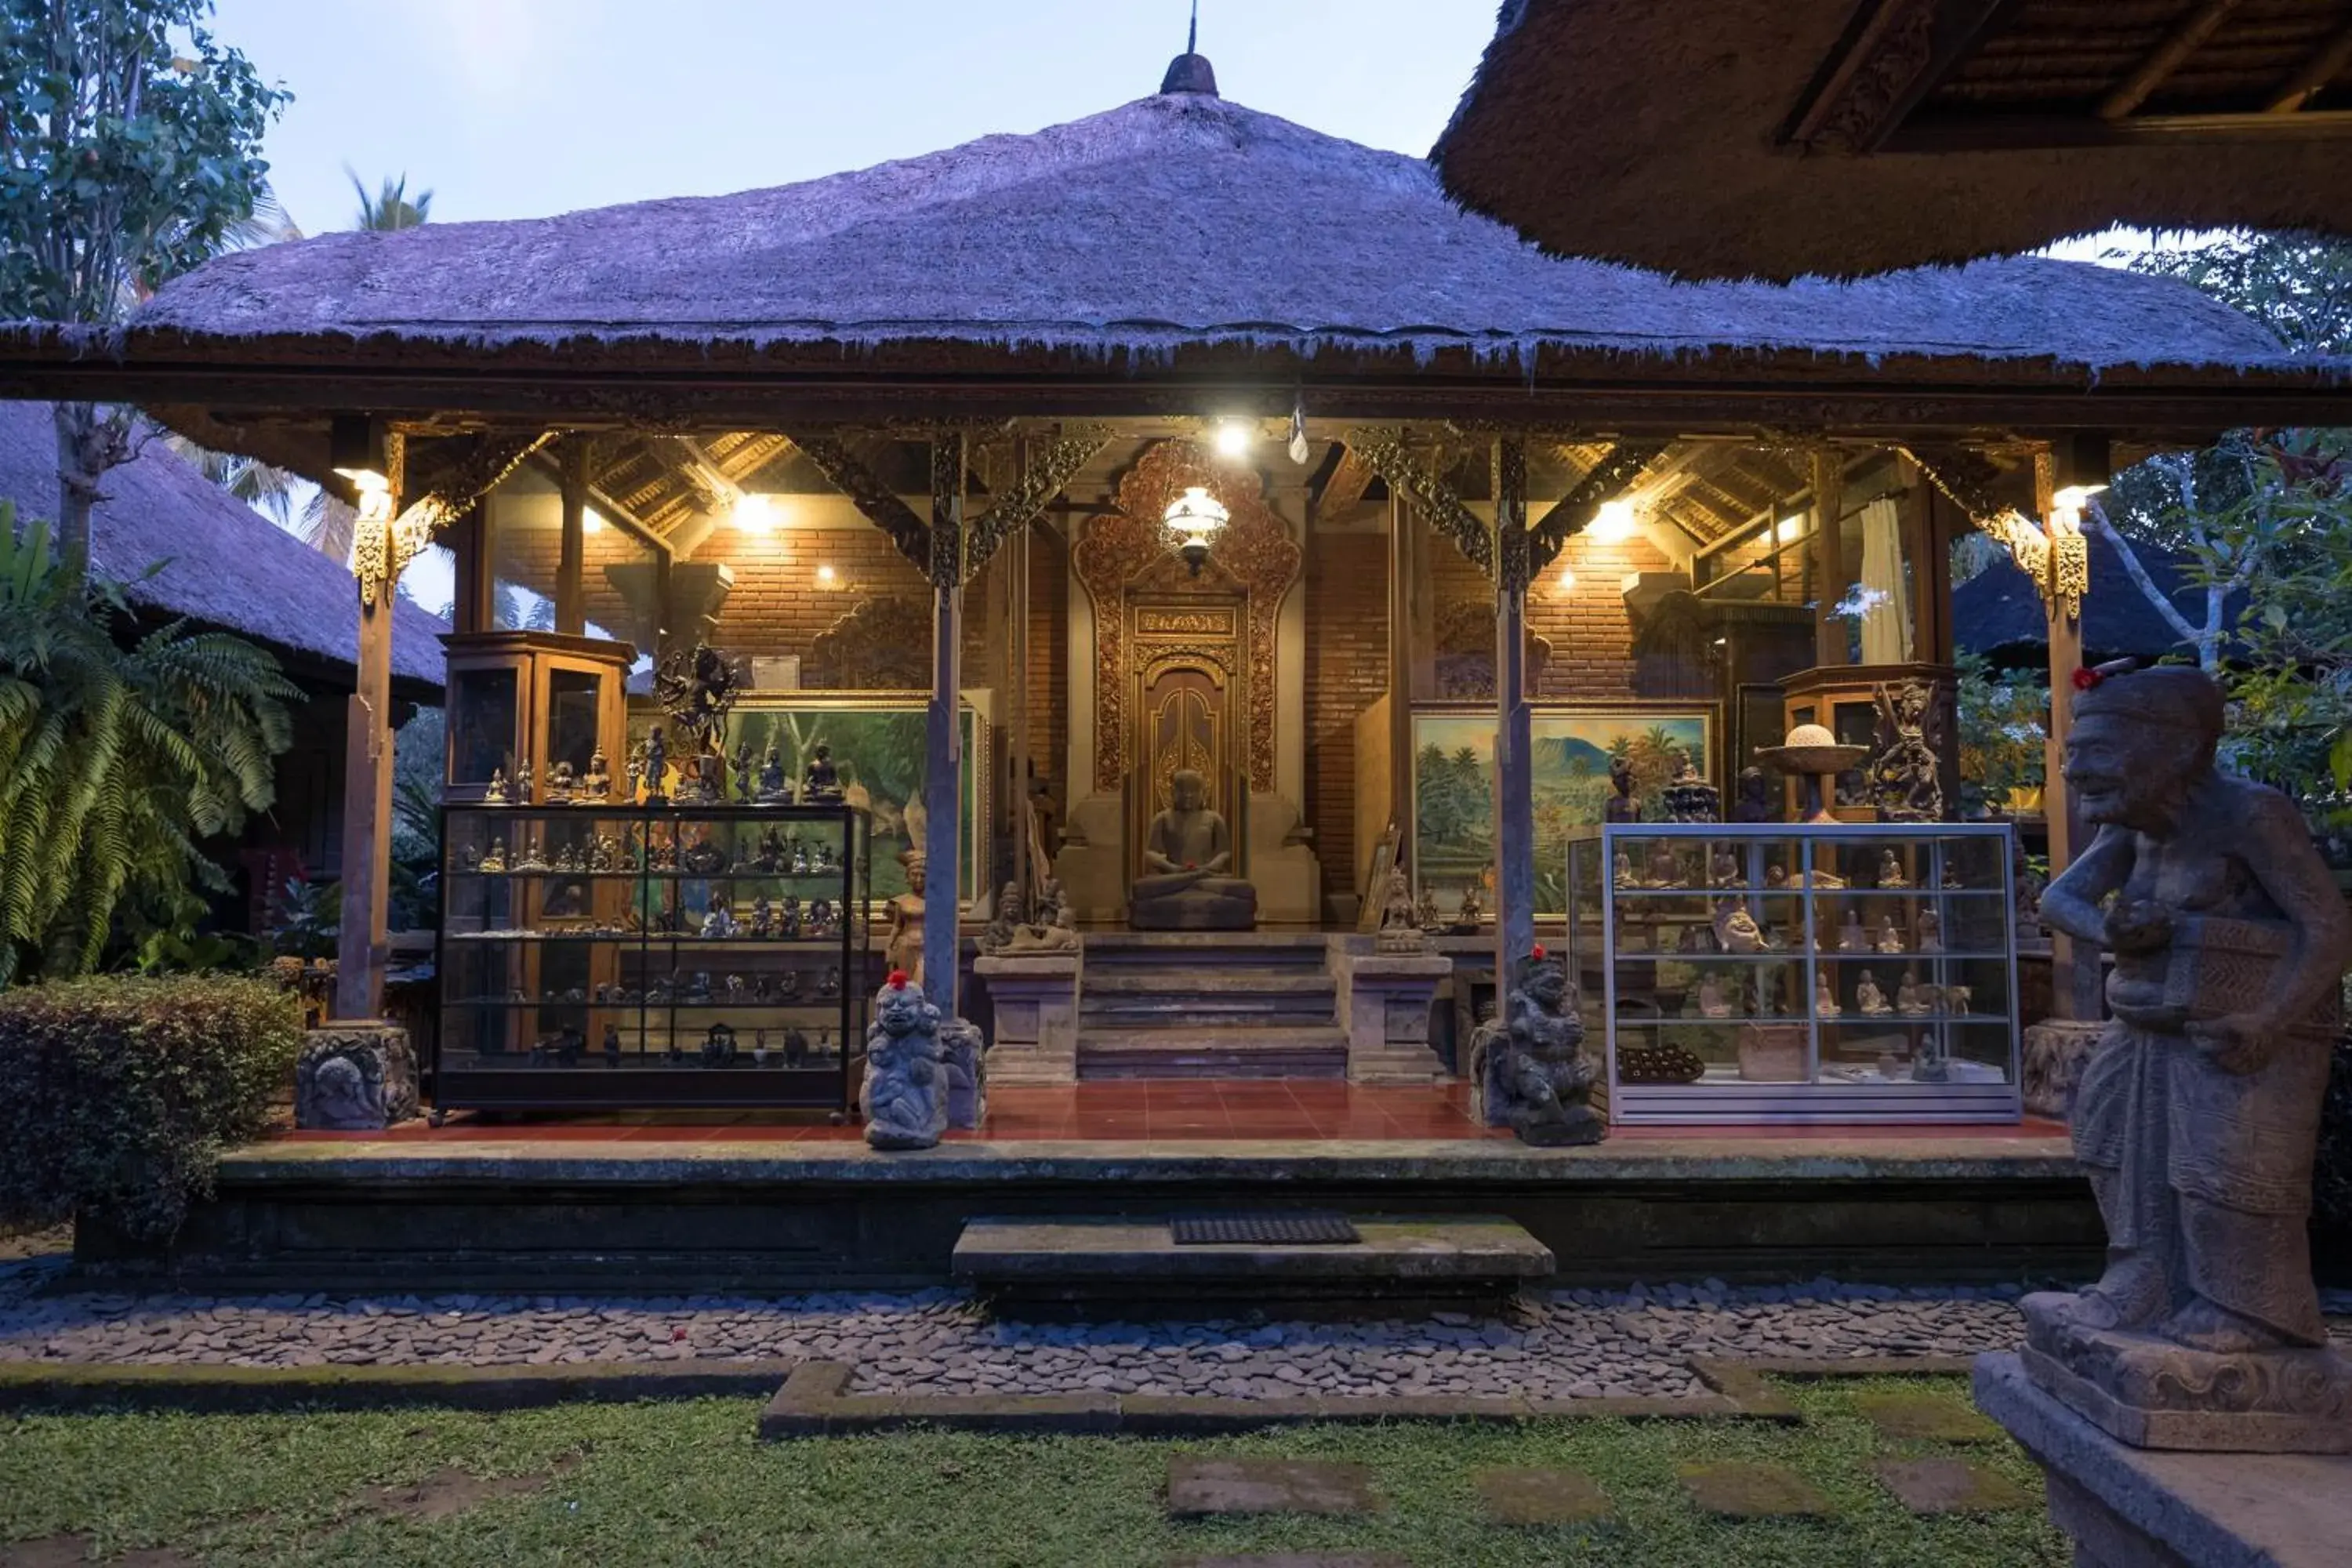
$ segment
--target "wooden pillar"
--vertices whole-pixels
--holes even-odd
[[[1850,663],[1848,627],[1836,613],[1848,584],[1843,562],[1840,534],[1844,483],[1843,455],[1838,448],[1825,445],[1812,448],[1810,465],[1815,519],[1811,547],[1815,597],[1816,663],[1822,667]]]
[[[2059,591],[2055,522],[2055,473],[2053,455],[2045,448],[2034,458],[2035,508],[2044,531],[2053,545],[2044,555],[2045,580],[2037,584],[2044,613],[2049,661],[2050,708],[2045,743],[2045,782],[2043,795],[2050,876],[2053,879],[2071,863],[2075,849],[2088,840],[2062,773],[2066,739],[2072,723],[2073,677],[2083,662],[2082,626]],[[2053,986],[2055,1016],[2092,1022],[2101,1017],[2102,971],[2095,951],[2080,954],[2073,939],[2061,932],[2053,932]]]
[[[962,617],[964,436],[954,433],[936,437],[932,444],[932,499],[930,574],[934,591],[933,681],[928,714],[925,858],[928,880],[923,927],[925,997],[946,1017],[956,1016],[960,959],[958,921],[961,851],[961,738],[958,711]]]
[[[1391,488],[1389,501],[1389,581],[1387,637],[1390,738],[1389,795],[1391,819],[1410,835],[1412,767],[1412,700],[1413,692],[1412,638],[1413,550],[1410,510],[1404,499]],[[1401,840],[1400,858],[1418,855],[1418,847]],[[1382,889],[1372,888],[1369,896],[1379,899]]]
[[[1493,451],[1494,531],[1496,592],[1496,767],[1497,991],[1509,987],[1518,962],[1534,944],[1534,843],[1531,779],[1531,716],[1526,687],[1526,599],[1529,569],[1525,449],[1521,440],[1507,437],[1496,441]]]
[[[1013,877],[1027,908],[1036,893],[1032,857],[1034,828],[1031,805],[1032,765],[1029,687],[1032,524],[1024,523],[1013,531],[1002,548],[1010,630],[1006,658],[1008,677],[1000,689],[1009,693],[1007,723],[1013,856]],[[1026,469],[1025,445],[1021,464]]]
[[[1912,658],[1924,662],[1949,665],[1953,651],[1950,614],[1949,550],[1936,518],[1935,491],[1915,461],[1906,455],[1896,458],[1902,492],[1899,505],[1904,549],[1911,563]]]
[[[555,630],[562,634],[576,636],[584,633],[584,545],[585,518],[590,485],[588,437],[575,437],[564,443],[562,452],[561,483],[562,531],[554,605]]]
[[[382,1016],[383,973],[388,953],[388,889],[393,785],[393,733],[390,726],[393,623],[396,582],[387,580],[359,608],[355,688],[347,704],[344,797],[341,833],[341,885],[333,1015],[341,1021],[373,1021]],[[394,432],[386,436],[384,458],[389,509],[382,520],[363,518],[358,526],[389,531],[404,500],[404,438]]]

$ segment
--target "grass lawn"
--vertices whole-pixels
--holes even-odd
[[[76,1547],[98,1563],[130,1556],[143,1568],[194,1563],[430,1565],[795,1563],[851,1565],[1155,1564],[1196,1554],[1339,1550],[1391,1552],[1422,1568],[1578,1563],[1685,1568],[2063,1565],[2068,1554],[2039,1507],[1978,1517],[1913,1518],[1868,1471],[1874,1458],[1967,1457],[2040,1492],[2038,1473],[2015,1447],[1888,1439],[1853,1413],[1856,1394],[1924,1389],[1965,1409],[1966,1384],[1957,1378],[1792,1384],[1803,1426],[1593,1420],[1503,1427],[1308,1428],[1197,1442],[1090,1437],[1038,1440],[929,1433],[767,1445],[755,1441],[756,1405],[741,1400],[570,1407],[494,1415],[436,1412],[218,1416],[139,1414],[0,1418],[0,1568],[61,1562]],[[1167,1461],[1174,1452],[1355,1460],[1370,1467],[1389,1506],[1377,1516],[1171,1522],[1161,1512]],[[1759,1460],[1790,1467],[1827,1493],[1836,1511],[1828,1521],[1717,1521],[1697,1511],[1676,1479],[1677,1465],[1713,1459]],[[1602,1485],[1616,1516],[1602,1526],[1517,1528],[1486,1522],[1470,1475],[1485,1466],[1575,1468]]]

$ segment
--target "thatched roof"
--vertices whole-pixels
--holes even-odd
[[[2352,0],[2271,0],[2229,9],[2200,0],[1504,0],[1496,37],[1433,155],[1450,192],[1473,209],[1506,220],[1558,254],[1608,257],[1696,277],[1846,276],[2027,249],[2118,222],[2150,227],[2352,228]]]
[[[541,343],[599,357],[627,342],[634,365],[698,361],[719,344],[756,346],[803,362],[871,364],[895,346],[953,345],[958,367],[979,374],[1039,351],[1148,376],[1184,348],[1215,342],[1311,354],[1365,348],[1421,358],[1466,344],[1485,359],[1526,364],[1537,348],[1685,358],[1758,349],[1878,363],[1897,356],[2100,367],[2158,364],[2242,367],[2276,359],[2277,346],[2252,321],[2176,284],[2067,263],[2011,261],[1839,283],[1680,285],[1653,272],[1547,258],[1500,224],[1457,210],[1425,161],[1366,148],[1202,93],[1160,94],[1071,123],[775,189],[650,202],[540,219],[431,225],[403,232],[335,234],[224,256],[166,287],[133,318],[127,349],[226,363],[297,350],[338,363],[399,363],[425,344],[436,364]]]
[[[2042,605],[2030,578],[2010,557],[2000,553],[1985,569],[1952,590],[1952,625],[1956,645],[1963,651],[1985,654],[2001,663],[2040,659],[2048,642]],[[2100,532],[2086,534],[2092,590],[2083,602],[2082,634],[2085,659],[2095,662],[2133,654],[2155,658],[2189,653],[2189,647],[2129,576],[2117,552]],[[2134,552],[2152,580],[2193,626],[2204,623],[2204,590],[2192,582],[2186,557],[2142,543]],[[2234,596],[2227,610],[2233,619],[2243,595]]]
[[[92,568],[126,583],[129,600],[142,609],[241,634],[286,655],[297,674],[350,686],[357,658],[358,590],[352,574],[224,491],[174,455],[157,433],[142,443],[136,458],[106,472],[90,521]],[[49,404],[0,401],[0,497],[15,500],[19,519],[55,517],[57,494],[55,427]],[[444,684],[443,622],[404,600],[394,606],[394,681],[411,699],[433,696]],[[159,560],[167,563],[152,576],[142,576]]]

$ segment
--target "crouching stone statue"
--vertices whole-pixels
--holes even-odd
[[[860,1094],[866,1142],[876,1150],[921,1150],[937,1145],[947,1124],[947,1079],[940,1045],[940,1015],[903,971],[894,970],[875,997],[875,1018],[867,1032],[867,1055]]]
[[[1471,1077],[1482,1120],[1489,1126],[1509,1126],[1528,1144],[1553,1146],[1597,1142],[1606,1135],[1602,1120],[1588,1104],[1596,1068],[1582,1051],[1583,1026],[1571,1006],[1571,989],[1560,963],[1538,947],[1519,964],[1517,983],[1509,989],[1503,1018],[1480,1026],[1471,1042]]]
[[[2199,670],[2121,662],[2081,674],[2063,773],[2097,838],[2043,895],[2044,922],[2115,954],[2106,994],[2113,1018],[2084,1069],[2071,1113],[2074,1147],[2089,1173],[2109,1240],[2105,1272],[2085,1291],[2028,1296],[2026,1366],[2035,1382],[2122,1441],[2162,1448],[2352,1452],[2352,1360],[2326,1349],[2305,1228],[2340,976],[2352,954],[2352,923],[2296,808],[2276,791],[2219,773],[2214,759],[2224,714],[2220,689]]]

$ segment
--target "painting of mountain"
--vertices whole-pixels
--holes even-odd
[[[1712,780],[1717,774],[1715,717],[1712,709],[1682,707],[1652,710],[1538,708],[1532,715],[1532,786],[1538,915],[1565,914],[1565,864],[1569,830],[1601,821],[1612,761],[1622,757],[1633,770],[1635,796],[1644,821],[1663,818],[1663,791],[1687,756]],[[1435,889],[1442,908],[1451,910],[1470,883],[1487,884],[1495,853],[1493,715],[1455,710],[1418,712],[1413,717],[1413,837],[1406,851],[1416,894],[1424,887]]]

